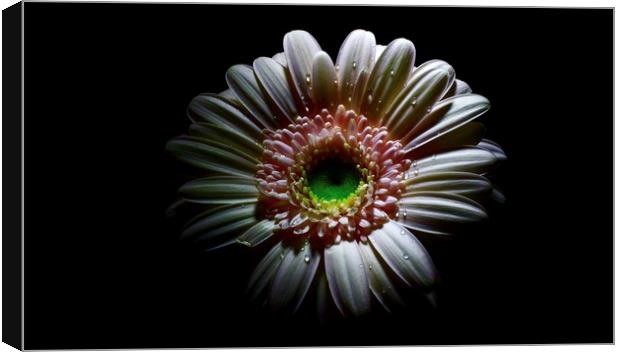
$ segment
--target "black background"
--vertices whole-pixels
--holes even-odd
[[[612,10],[443,8],[89,4],[59,4],[25,3],[25,348],[76,348],[444,344],[612,342],[612,239],[612,124]],[[453,64],[458,76],[492,101],[492,109],[482,120],[487,126],[487,137],[500,142],[510,158],[496,173],[496,181],[508,197],[507,205],[495,210],[491,222],[481,230],[448,241],[423,238],[443,277],[437,311],[412,311],[389,318],[322,326],[309,318],[277,319],[252,310],[242,294],[247,278],[260,255],[240,248],[206,255],[179,244],[176,227],[163,217],[180,183],[181,168],[162,151],[166,140],[185,131],[188,121],[184,111],[191,98],[199,93],[225,90],[224,71],[230,66],[281,51],[283,34],[292,29],[308,29],[334,58],[345,35],[357,27],[371,30],[382,45],[398,37],[410,38],[417,47],[417,64],[436,57]]]

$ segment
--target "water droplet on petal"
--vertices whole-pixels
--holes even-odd
[[[410,104],[413,106],[415,106],[417,103],[417,98],[415,97],[413,97]]]
[[[309,263],[310,259],[310,258],[307,254],[304,258],[304,262],[307,263]]]
[[[309,85],[311,81],[311,77],[310,74],[306,74],[306,81]]]
[[[391,75],[389,76],[394,76],[394,72],[395,74],[394,69],[391,69],[389,73]]]
[[[368,269],[372,271],[373,269],[372,265],[369,265]]]
[[[408,260],[409,258],[410,257],[406,254],[404,254],[403,257],[404,260]]]
[[[352,66],[353,69],[356,69],[357,65],[356,61],[353,61]]]
[[[401,235],[405,235],[406,231],[405,233],[405,230],[401,230],[400,233]]]
[[[340,67],[339,65],[336,65],[335,68],[336,71],[339,71]]]
[[[361,262],[359,265],[360,268],[363,268],[363,264]]]

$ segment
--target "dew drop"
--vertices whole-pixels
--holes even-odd
[[[352,96],[349,96],[348,99],[349,104],[352,100]]]
[[[359,266],[361,268],[363,268],[363,264],[360,263]]]
[[[353,61],[352,66],[353,69],[356,69],[357,65],[356,61]]]
[[[418,176],[419,175],[419,171],[416,167],[416,169],[414,169],[414,176]]]
[[[307,254],[304,258],[304,262],[307,263],[309,263],[310,259],[310,258]]]
[[[394,76],[394,72],[395,74],[394,69],[391,69],[389,73],[391,75],[389,76]]]
[[[369,265],[368,268],[371,272],[373,269],[372,265]]]
[[[309,85],[311,81],[311,77],[310,74],[306,74],[306,81]]]
[[[336,71],[339,71],[340,67],[339,65],[336,65],[335,68]]]
[[[284,254],[281,253],[280,255],[280,259],[283,260],[284,258]]]
[[[430,105],[427,109],[427,111],[429,114],[432,110],[432,108]]]
[[[368,94],[367,101],[368,99],[368,104],[371,104],[373,100],[373,98],[372,94]]]
[[[400,233],[401,235],[405,235],[406,231],[405,233],[405,230],[401,230]]]
[[[404,260],[409,260],[409,256],[406,254],[404,254],[403,257]]]
[[[333,83],[334,85],[338,85],[338,80],[334,80]]]
[[[417,103],[417,98],[415,97],[413,97],[410,104],[412,105],[410,106],[415,106]]]

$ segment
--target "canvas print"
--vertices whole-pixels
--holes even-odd
[[[287,347],[554,344],[613,344],[613,8],[510,8],[464,7],[89,3],[24,2],[3,10],[3,102],[5,202],[3,238],[3,341],[19,349],[251,348]]]

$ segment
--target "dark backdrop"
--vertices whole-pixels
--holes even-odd
[[[612,152],[612,10],[444,8],[87,4],[25,3],[25,348],[74,348],[346,345],[612,342]],[[188,121],[184,113],[189,100],[199,93],[225,90],[224,71],[230,66],[281,51],[283,34],[292,29],[308,29],[334,58],[345,35],[357,27],[372,30],[382,45],[399,36],[415,42],[418,63],[437,57],[454,65],[458,76],[492,101],[492,110],[483,118],[488,137],[501,143],[510,158],[495,174],[508,199],[506,205],[495,210],[491,222],[481,230],[447,241],[424,238],[443,278],[437,311],[415,310],[390,318],[319,327],[312,319],[279,320],[251,309],[242,294],[250,271],[259,258],[250,251],[236,249],[206,255],[178,243],[178,228],[164,218],[165,209],[173,200],[181,180],[179,164],[167,158],[163,150],[166,140],[185,131]]]

